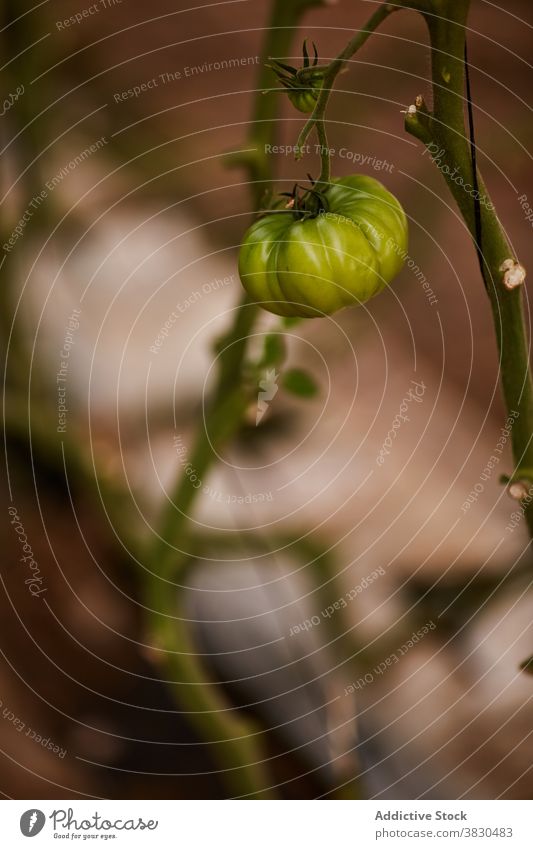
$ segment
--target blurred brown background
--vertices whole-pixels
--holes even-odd
[[[4,94],[25,90],[3,116],[3,244],[47,182],[60,176],[5,258],[2,333],[6,364],[6,508],[14,503],[47,585],[46,605],[31,596],[21,578],[20,545],[7,519],[3,531],[0,697],[1,792],[8,797],[210,798],[226,795],[209,751],[173,698],[144,625],[141,570],[130,539],[148,539],[163,499],[181,469],[172,440],[178,432],[189,447],[212,379],[213,341],[229,321],[240,294],[235,252],[253,211],[245,172],[227,166],[228,152],[245,149],[269,2],[245,0],[208,5],[122,0],[66,26],[59,23],[90,7],[78,3],[4,4]],[[440,175],[403,127],[403,112],[419,92],[429,96],[427,35],[419,15],[401,12],[389,19],[339,77],[328,114],[329,142],[339,152],[332,163],[335,176],[361,171],[380,179],[399,197],[410,219],[410,254],[438,298],[433,306],[407,266],[391,290],[364,308],[290,330],[290,361],[313,371],[322,392],[308,403],[279,394],[261,428],[244,428],[206,484],[193,520],[214,542],[190,582],[190,624],[213,678],[222,681],[230,698],[266,725],[273,778],[285,798],[325,796],[361,767],[369,795],[396,797],[529,797],[530,789],[531,682],[517,671],[533,645],[527,571],[510,581],[528,555],[525,528],[505,531],[514,508],[498,483],[498,474],[511,471],[508,453],[469,511],[460,510],[494,452],[505,417],[498,392],[493,324],[472,246]],[[533,196],[531,161],[531,6],[528,2],[495,3],[473,0],[468,40],[480,167],[520,260],[528,267],[532,235],[518,196]],[[441,616],[438,627],[412,653],[354,699],[342,693],[359,672],[322,625],[292,642],[289,628],[320,608],[305,553],[296,561],[276,541],[282,535],[317,537],[334,555],[342,594],[380,566],[386,573],[349,606],[345,623],[363,644],[397,622],[421,624]],[[335,56],[376,7],[371,1],[343,0],[308,13],[286,61],[298,64],[303,36],[316,41],[322,62]],[[412,379],[425,382],[425,395],[400,433],[382,471],[374,462]],[[63,446],[56,429],[57,380],[71,310],[81,309],[69,359],[67,433]],[[318,172],[318,160],[277,155],[274,162],[280,191]],[[304,118],[279,96],[279,142],[293,145]],[[181,314],[156,355],[149,350],[177,304]],[[254,507],[224,498],[249,492],[273,496]],[[267,554],[256,555],[244,532],[256,534]],[[103,137],[102,146],[71,168],[69,163]],[[237,59],[247,64],[210,70],[208,65]],[[257,334],[276,325],[264,315]]]

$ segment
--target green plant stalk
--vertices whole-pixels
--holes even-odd
[[[267,799],[275,796],[261,741],[262,732],[259,727],[251,718],[243,716],[240,710],[232,706],[220,686],[207,675],[185,618],[185,611],[182,605],[177,604],[178,615],[159,622],[154,632],[157,640],[156,650],[161,647],[161,660],[179,705],[205,744],[209,746],[213,758],[219,765],[218,775],[232,796],[238,798]],[[177,587],[174,596],[178,599]]]
[[[273,7],[271,22],[263,49],[250,137],[249,141],[253,151],[232,156],[232,164],[244,165],[248,170],[254,204],[258,208],[265,191],[272,183],[272,165],[265,148],[272,143],[275,136],[278,108],[276,98],[261,93],[272,84],[272,71],[264,65],[272,55],[285,55],[289,52],[294,30],[304,12],[311,7],[322,5],[323,0],[294,0],[290,4],[284,0],[276,0]],[[220,408],[228,406],[227,396],[239,381],[250,333],[257,318],[259,308],[244,295],[236,310],[233,325],[216,345],[220,352],[217,382],[210,408],[205,415],[206,427],[201,430],[191,454],[190,462],[199,473],[200,478],[204,478],[216,456],[215,450],[230,439],[240,427],[246,407],[242,400],[235,399],[235,408],[230,418],[224,419],[219,413]],[[178,480],[173,498],[164,511],[161,521],[160,532],[149,557],[149,562],[158,562],[158,574],[176,573],[175,551],[172,547],[172,540],[180,539],[188,522],[188,513],[198,492],[192,488],[185,474]],[[236,390],[237,397],[243,390]]]
[[[176,583],[188,569],[187,537],[191,514],[197,492],[184,473],[178,481],[172,498],[163,511],[159,532],[148,552],[145,593],[148,607],[148,624],[156,646],[164,651],[177,700],[189,713],[189,718],[206,742],[212,742],[214,752],[232,795],[264,799],[272,794],[259,732],[253,723],[229,705],[222,690],[211,681],[201,657],[196,654],[191,637],[185,625],[184,592]],[[258,313],[258,308],[245,296],[237,309],[233,325],[217,346],[219,353],[217,384],[202,427],[191,452],[190,461],[201,480],[205,479],[219,451],[240,427],[249,399],[242,385],[242,374],[249,337]],[[277,110],[275,99],[261,93],[271,85],[271,71],[263,66],[270,56],[288,53],[295,28],[304,12],[313,6],[321,5],[323,0],[274,0],[271,20],[263,50],[250,141],[253,152],[235,156],[232,162],[246,166],[252,187],[254,206],[258,206],[272,179],[272,166],[265,147],[275,139]],[[180,552],[173,546],[177,541],[180,545]],[[169,581],[175,588],[170,592]]]
[[[298,71],[303,84],[306,81],[310,82],[317,73],[321,73],[322,85],[314,110],[300,132],[296,145],[300,149],[295,158],[300,159],[303,155],[304,146],[312,130],[316,128],[317,134],[321,148],[321,171],[317,187],[326,187],[330,177],[330,157],[328,151],[325,124],[325,113],[336,78],[351,58],[366,42],[372,33],[394,12],[404,9],[410,9],[423,12],[428,9],[431,0],[397,0],[397,3],[382,3],[371,16],[362,29],[358,30],[338,56],[330,64]]]
[[[347,60],[362,46],[372,31],[386,19],[391,12],[401,8],[414,10],[423,14],[429,30],[431,46],[434,111],[431,117],[421,101],[415,115],[408,112],[406,116],[406,129],[427,144],[437,144],[435,159],[444,148],[444,163],[449,170],[445,177],[472,237],[476,243],[475,207],[471,197],[451,177],[459,171],[467,184],[473,178],[470,146],[467,138],[464,117],[464,66],[465,26],[470,5],[469,0],[407,0],[392,7],[385,4],[379,8],[366,25],[325,70],[323,86],[313,113],[302,129],[296,145],[302,148],[314,127],[320,141],[322,166],[319,183],[328,184],[330,176],[325,129],[325,112],[335,79]],[[481,270],[490,299],[499,350],[502,387],[507,412],[520,412],[512,433],[513,456],[517,467],[525,472],[533,468],[533,397],[529,358],[529,347],[524,322],[522,293],[520,288],[510,291],[504,287],[501,266],[506,259],[516,259],[491,203],[480,175],[478,189],[484,202],[481,207],[482,257]],[[358,645],[350,631],[333,637],[346,661],[357,658],[360,665],[367,668],[383,649],[383,641],[370,651],[365,647]],[[533,537],[533,505],[524,507],[530,533]],[[395,628],[384,642],[391,645],[397,637]]]
[[[397,7],[384,3],[371,16],[363,29],[359,30],[337,57],[325,68],[322,85],[314,110],[302,129],[299,135],[296,145],[300,150],[296,157],[298,159],[302,158],[304,146],[312,130],[316,127],[318,139],[321,146],[321,157],[322,167],[317,187],[327,187],[330,177],[330,158],[327,152],[327,142],[325,126],[325,113],[336,77],[344,67],[346,63],[364,44],[372,33]],[[304,73],[301,78],[306,78]]]
[[[318,190],[327,188],[328,185],[331,179],[331,170],[329,148],[326,129],[324,120],[320,119],[316,124],[317,136],[320,146],[321,168],[320,175],[315,187]]]
[[[157,542],[157,553],[151,555],[150,560],[155,572],[154,581],[161,591],[163,601],[167,588],[162,585],[165,580],[173,585],[188,557],[187,529],[192,520],[190,514],[201,487],[195,488],[187,475],[181,474],[175,496],[165,510]],[[202,484],[218,452],[234,434],[240,425],[249,402],[249,395],[238,385],[224,396],[223,392],[217,394],[206,417],[206,425],[202,427],[191,454],[187,459]],[[169,539],[179,540],[179,548],[169,547]],[[240,310],[238,315],[243,315],[244,310]]]
[[[433,158],[439,159],[443,173],[472,237],[476,243],[475,209],[473,199],[451,176],[460,174],[466,183],[471,183],[473,177],[470,147],[466,132],[464,116],[464,63],[465,29],[471,0],[400,0],[395,4],[381,4],[362,30],[357,32],[337,58],[324,69],[323,85],[314,110],[298,137],[297,146],[301,149],[315,126],[320,141],[322,166],[318,186],[329,183],[329,162],[324,121],[326,109],[335,79],[346,63],[366,41],[370,35],[394,10],[409,9],[420,12],[426,21],[430,37],[433,87],[433,112],[429,113],[421,100],[416,112],[406,114],[406,130],[429,146],[434,145]],[[481,270],[491,304],[499,353],[502,391],[507,412],[519,412],[512,431],[513,456],[517,468],[512,476],[530,478],[528,471],[533,467],[533,390],[529,359],[529,345],[524,322],[523,296],[519,288],[509,291],[503,284],[502,262],[516,259],[492,205],[482,179],[478,174],[479,188],[483,201],[481,210],[482,252]],[[533,502],[523,506],[530,533],[533,538]]]
[[[430,37],[433,89],[433,110],[429,113],[422,99],[418,97],[416,113],[406,113],[406,130],[425,144],[438,164],[476,245],[475,209],[473,199],[456,180],[460,174],[466,184],[472,184],[473,178],[471,155],[464,119],[464,93],[465,77],[464,64],[465,30],[470,0],[435,0],[431,5],[435,14],[424,14]],[[517,477],[520,469],[533,467],[533,392],[529,356],[529,346],[524,319],[522,286],[509,291],[503,284],[502,262],[515,258],[504,230],[492,205],[482,179],[478,174],[481,209],[482,256],[481,268],[492,310],[500,360],[500,373],[503,397],[508,414],[514,411],[519,413],[512,430],[512,445]],[[525,512],[530,534],[533,538],[533,507],[527,504]]]

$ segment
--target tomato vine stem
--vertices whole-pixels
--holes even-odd
[[[514,465],[513,478],[521,473],[533,488],[533,481],[526,472],[533,466],[533,388],[530,364],[530,347],[525,326],[522,287],[525,271],[517,261],[508,238],[498,218],[477,168],[474,176],[472,164],[472,151],[464,121],[465,85],[465,30],[471,0],[399,0],[395,3],[382,3],[331,64],[323,67],[323,85],[314,110],[302,129],[297,140],[298,159],[311,132],[315,129],[320,142],[322,167],[318,185],[329,182],[329,150],[326,139],[325,114],[335,79],[348,61],[392,12],[409,9],[421,13],[427,25],[430,39],[432,66],[433,109],[430,114],[421,96],[418,104],[407,111],[405,122],[406,130],[425,143],[434,158],[440,157],[445,166],[440,168],[453,195],[476,247],[482,276],[490,300],[500,359],[500,372],[502,391],[507,413],[519,412],[512,434]],[[453,177],[458,173],[475,184],[484,202],[478,206]],[[522,504],[530,533],[533,539],[533,498]],[[483,233],[483,245],[479,244],[478,233]]]
[[[318,183],[327,186],[330,180],[330,157],[325,125],[325,114],[336,77],[345,66],[347,61],[362,47],[369,37],[383,22],[394,11],[399,7],[384,2],[371,16],[363,29],[359,30],[337,57],[328,65],[323,67],[323,80],[322,87],[313,112],[300,132],[296,145],[300,152],[296,155],[296,159],[300,159],[308,138],[313,129],[316,129],[321,151],[321,171]]]
[[[191,516],[199,490],[193,488],[187,474],[181,474],[162,512],[158,527],[145,554],[144,582],[148,625],[154,649],[167,672],[178,702],[205,742],[211,743],[219,768],[219,774],[234,797],[267,798],[277,795],[263,744],[263,733],[258,725],[233,707],[219,686],[211,680],[210,674],[194,645],[186,620],[184,584],[192,561],[190,524]],[[249,402],[242,377],[247,345],[260,308],[244,296],[235,311],[233,324],[216,346],[219,353],[216,385],[205,411],[205,421],[198,433],[190,455],[190,461],[201,479],[205,479],[219,451],[240,428]],[[254,209],[259,209],[264,193],[272,183],[271,160],[266,153],[267,145],[273,143],[276,134],[278,103],[261,93],[272,84],[272,73],[266,65],[269,56],[288,54],[294,32],[303,14],[312,7],[322,5],[324,0],[274,0],[264,43],[249,141],[255,152],[234,162],[245,166],[249,179]]]
[[[530,364],[530,344],[525,328],[522,282],[525,272],[516,260],[512,246],[492,204],[480,172],[474,180],[471,145],[466,129],[464,113],[465,97],[465,30],[471,0],[433,0],[427,4],[432,11],[424,15],[430,38],[432,73],[433,107],[429,111],[421,95],[417,99],[416,108],[407,111],[405,122],[406,131],[424,143],[443,176],[457,204],[477,251],[482,275],[490,302],[498,347],[501,385],[507,414],[517,413],[511,436],[515,467],[512,478],[522,477],[533,484],[529,471],[533,465],[533,388]],[[522,503],[530,534],[533,539],[533,498]],[[478,195],[482,200],[476,214],[476,203],[463,186],[469,183],[478,186]],[[482,233],[482,245],[477,235]]]

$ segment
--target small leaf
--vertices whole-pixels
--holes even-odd
[[[286,354],[286,347],[283,335],[275,333],[265,335],[262,362],[263,365],[280,365],[285,360]]]
[[[282,384],[285,390],[299,397],[311,398],[317,395],[319,390],[314,378],[305,371],[295,368],[285,372],[282,378]]]

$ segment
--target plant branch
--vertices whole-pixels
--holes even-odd
[[[502,389],[507,413],[518,413],[512,432],[513,455],[516,468],[513,477],[520,477],[520,470],[533,468],[533,390],[529,358],[530,349],[525,327],[521,282],[526,274],[518,263],[480,175],[474,180],[471,152],[464,121],[465,51],[465,28],[470,4],[468,0],[435,0],[439,15],[424,15],[430,35],[433,88],[433,112],[429,111],[421,97],[417,97],[416,110],[408,110],[405,123],[407,131],[424,143],[448,184],[480,255],[480,267],[490,301],[499,351]],[[533,537],[533,508],[525,504],[524,508],[530,532]],[[477,222],[473,188],[477,183],[479,200]],[[483,235],[480,246],[478,231]]]
[[[316,185],[316,189],[326,188],[330,181],[331,177],[331,170],[329,148],[326,130],[324,120],[320,119],[316,125],[318,141],[320,146],[321,168],[319,179]]]
[[[196,651],[185,621],[186,617],[183,580],[190,566],[187,539],[191,513],[199,490],[193,488],[188,477],[182,474],[161,518],[160,529],[147,553],[146,590],[149,626],[156,648],[162,650],[178,703],[188,711],[190,719],[206,742],[212,742],[214,753],[232,794],[252,798],[266,798],[271,794],[260,732],[253,723],[230,705],[221,689],[210,681],[209,672]],[[200,480],[206,477],[219,451],[239,429],[249,400],[242,378],[247,345],[259,308],[245,296],[236,310],[233,325],[217,345],[219,355],[217,383],[190,458]],[[272,72],[264,65],[271,55],[288,54],[295,27],[307,9],[322,4],[323,0],[274,0],[271,19],[263,49],[249,147],[256,147],[252,152],[235,157],[232,162],[246,166],[249,177],[254,207],[258,207],[272,179],[271,163],[266,146],[274,141],[277,127],[277,100],[261,93],[272,84]]]
[[[325,113],[333,87],[336,78],[348,61],[364,44],[375,29],[394,11],[399,7],[384,2],[373,14],[363,28],[359,30],[337,57],[324,69],[322,87],[313,112],[300,132],[296,145],[299,150],[295,158],[300,159],[303,154],[303,149],[312,130],[316,127],[320,144],[324,147],[319,135],[325,135],[324,122]],[[322,159],[322,173],[325,173],[324,159]],[[322,182],[322,175],[319,182]],[[329,162],[327,168],[329,172]]]

